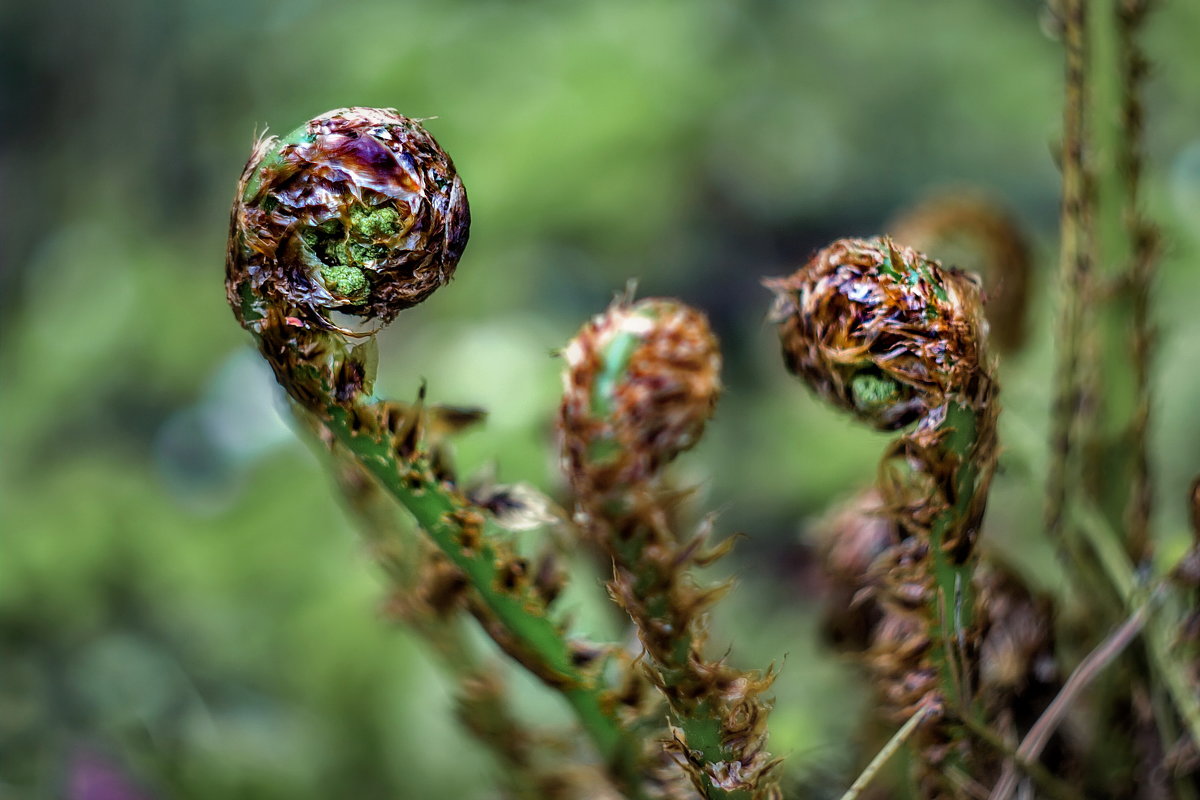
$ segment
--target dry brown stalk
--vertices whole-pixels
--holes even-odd
[[[1042,717],[1026,736],[1016,751],[1017,758],[1024,762],[1031,762],[1037,759],[1057,727],[1085,688],[1126,649],[1141,632],[1148,618],[1150,607],[1149,602],[1136,610],[1127,621],[1096,647],[1079,665],[1065,683],[1059,694],[1045,711]],[[1016,787],[1015,777],[1009,775],[995,786],[988,800],[1009,800]]]

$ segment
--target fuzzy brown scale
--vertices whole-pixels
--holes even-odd
[[[1055,654],[1055,608],[1051,598],[1033,594],[1016,575],[996,565],[977,573],[979,607],[987,612],[982,615],[980,639],[980,693],[983,705],[995,716],[1005,712],[1022,730],[1030,727],[1061,687],[1062,675]]]
[[[857,495],[832,510],[814,529],[816,550],[824,570],[823,628],[828,639],[839,648],[852,652],[862,652],[868,646],[872,632],[881,619],[882,609],[878,599],[877,562],[901,539],[895,524],[883,514],[882,499],[877,489],[872,488]]]
[[[996,458],[996,386],[985,350],[986,329],[977,281],[886,238],[841,240],[822,250],[792,276],[764,282],[776,294],[772,315],[778,329],[785,365],[824,399],[880,430],[909,429],[888,447],[881,461],[875,512],[895,528],[873,538],[887,546],[872,558],[863,586],[878,610],[864,658],[875,677],[887,718],[899,724],[921,710],[927,715],[916,733],[923,797],[958,796],[943,776],[947,758],[962,764],[975,758],[966,739],[944,722],[950,708],[971,704],[978,671],[979,610],[971,596],[971,574],[976,539]]]
[[[447,516],[447,521],[457,529],[459,545],[466,552],[471,553],[475,552],[481,543],[484,531],[485,519],[479,512],[468,509],[457,509]]]
[[[587,533],[614,561],[609,594],[636,624],[645,653],[646,675],[667,700],[676,724],[670,750],[704,797],[773,797],[776,790],[768,774],[775,763],[765,751],[767,703],[761,698],[774,676],[737,670],[723,659],[712,661],[704,657],[706,611],[727,587],[704,588],[693,583],[689,568],[709,562],[725,551],[706,548],[704,535],[682,541],[673,529],[671,507],[676,499],[660,485],[662,468],[699,439],[719,395],[720,353],[703,315],[679,303],[665,300],[619,301],[586,325],[564,351],[567,362],[560,425],[564,466],[576,495],[577,515]]]
[[[456,568],[442,557],[432,557],[421,575],[421,582],[411,594],[412,598],[409,602],[419,604],[422,613],[431,614],[434,618],[443,619],[461,606],[469,585],[461,571]]]

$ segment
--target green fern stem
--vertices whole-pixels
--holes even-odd
[[[940,635],[934,645],[934,659],[948,665],[951,660],[949,650],[974,628],[975,602],[972,585],[975,566],[974,559],[957,562],[945,551],[946,542],[957,536],[967,524],[970,507],[980,487],[980,468],[973,456],[980,421],[977,410],[955,403],[949,406],[944,424],[947,434],[943,444],[959,464],[954,477],[954,499],[935,519],[930,531],[930,545],[933,561],[933,573],[936,589],[931,599],[933,615],[940,627]],[[949,697],[958,692],[957,699],[961,708],[969,707],[971,692],[964,679],[954,680],[951,669],[942,669],[943,687]]]
[[[595,663],[586,669],[578,665],[576,653],[561,627],[551,619],[546,602],[524,576],[523,562],[504,544],[504,533],[437,472],[423,441],[419,408],[407,411],[407,418],[384,424],[393,414],[394,406],[337,383],[337,374],[357,374],[362,346],[348,353],[339,334],[295,328],[271,314],[254,332],[260,349],[272,364],[283,387],[408,513],[443,554],[464,575],[478,601],[467,604],[502,649],[549,686],[561,692],[612,774],[631,796],[640,797],[638,772],[641,762],[641,741],[622,727]],[[325,363],[306,361],[300,354],[314,347],[330,359]]]

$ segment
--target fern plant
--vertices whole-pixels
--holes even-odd
[[[1158,235],[1140,210],[1143,57],[1136,42],[1149,2],[1064,0],[1056,12],[1066,52],[1061,326],[1044,531],[1059,549],[1070,585],[1049,597],[979,546],[990,484],[997,467],[1001,372],[994,354],[1020,348],[1029,253],[1008,221],[976,197],[953,196],[895,222],[896,238],[839,239],[787,277],[768,280],[785,366],[827,402],[896,437],[883,454],[877,484],[824,523],[824,567],[839,591],[827,611],[832,625],[856,632],[846,640],[877,700],[868,715],[887,732],[846,794],[934,798],[1130,796],[1195,798],[1200,727],[1194,609],[1200,578],[1198,549],[1175,565],[1155,566],[1152,542],[1151,371],[1155,341],[1150,304]],[[232,214],[226,273],[228,301],[289,397],[296,416],[329,451],[340,489],[393,588],[388,609],[426,641],[455,685],[461,722],[497,756],[498,784],[514,797],[605,797],[751,800],[818,795],[816,788],[786,782],[767,739],[774,666],[740,664],[737,652],[715,653],[706,645],[710,609],[727,587],[704,584],[695,571],[724,555],[732,540],[710,543],[711,520],[692,521],[685,491],[671,482],[670,463],[699,440],[721,391],[719,347],[702,312],[671,299],[620,297],[567,344],[558,428],[562,465],[572,492],[568,513],[531,490],[472,491],[458,479],[449,453],[453,435],[483,418],[480,410],[429,404],[423,385],[409,403],[374,396],[375,328],[416,306],[451,279],[468,239],[470,217],[465,190],[451,160],[420,123],[392,110],[354,107],[330,111],[283,137],[258,141],[239,181]],[[593,642],[576,634],[555,605],[567,579],[554,546],[533,554],[518,547],[512,529],[539,523],[606,564],[610,599],[628,617],[629,641]],[[471,624],[572,709],[574,728],[551,739],[512,710],[505,687],[474,644]],[[938,247],[959,234],[996,257],[982,280],[937,260]],[[1060,646],[1054,620],[1084,597],[1096,610],[1072,635],[1083,651]],[[1135,377],[1132,403],[1107,404],[1104,375],[1119,360]],[[1068,714],[1134,735],[1102,743],[1062,728]],[[903,749],[908,767],[888,772],[884,764]],[[1119,354],[1105,343],[1115,337],[1131,345]],[[1095,681],[1119,668],[1128,680]]]

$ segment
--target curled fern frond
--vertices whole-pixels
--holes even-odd
[[[326,112],[281,138],[260,138],[244,170],[232,212],[227,278],[230,303],[243,326],[264,315],[267,308],[291,307],[293,315],[313,324],[329,324],[329,312],[336,310],[370,320],[391,321],[401,310],[420,303],[451,278],[467,242],[470,216],[465,191],[451,160],[419,123],[390,109],[354,107]]]
[[[774,675],[739,671],[725,660],[706,657],[707,610],[726,588],[697,586],[689,571],[721,556],[729,546],[707,547],[707,530],[689,538],[677,535],[671,510],[678,496],[661,486],[662,469],[698,441],[720,395],[720,352],[704,315],[676,301],[651,299],[633,303],[621,300],[586,325],[564,351],[567,363],[560,420],[564,466],[575,491],[581,525],[614,562],[609,594],[634,622],[645,652],[644,667],[650,680],[666,698],[672,717],[670,750],[703,797],[742,800],[777,797],[772,760],[765,750],[768,703],[762,697]]]
[[[598,751],[602,768],[630,797],[643,798],[644,739],[624,726],[603,674],[609,649],[573,640],[550,614],[549,604],[561,586],[521,557],[488,508],[474,502],[459,486],[439,441],[441,435],[477,420],[480,413],[425,405],[423,386],[415,404],[376,399],[371,393],[375,361],[374,331],[356,332],[341,326],[335,314],[385,322],[422,301],[451,278],[467,240],[469,215],[465,192],[449,157],[417,122],[387,109],[345,108],[319,116],[282,139],[260,139],[243,173],[233,205],[226,271],[227,296],[239,323],[254,335],[260,351],[306,421],[317,427],[323,439],[355,462],[408,512],[440,554],[411,585],[414,590],[394,606],[402,618],[426,617],[465,607],[504,652],[565,698]]]
[[[879,430],[907,430],[887,448],[880,465],[880,512],[897,526],[897,540],[873,561],[882,616],[873,632],[866,657],[875,674],[888,716],[899,724],[920,712],[923,721],[916,735],[923,769],[920,782],[925,797],[955,796],[958,791],[945,777],[972,759],[971,747],[952,717],[977,713],[978,659],[981,624],[972,586],[976,541],[996,457],[997,386],[986,350],[986,325],[977,281],[886,238],[840,240],[821,251],[793,275],[764,282],[776,295],[772,316],[778,328],[785,365],[823,398]]]

